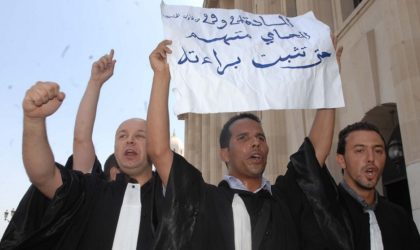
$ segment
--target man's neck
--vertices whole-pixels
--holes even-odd
[[[345,183],[347,187],[351,189],[354,193],[356,195],[364,201],[367,205],[371,207],[375,205],[376,201],[376,190],[374,189],[364,189],[360,187],[352,185],[345,181],[342,182]]]
[[[142,186],[149,181],[152,177],[152,170],[148,171],[147,171],[137,176],[130,176],[130,178],[135,179],[140,185],[141,186]]]
[[[247,191],[254,192],[259,189],[261,188],[262,182],[262,177],[258,178],[246,178],[240,177],[233,175],[229,175],[233,177],[234,177],[243,184]]]
[[[369,206],[373,206],[376,200],[375,189],[371,189],[373,190],[364,190],[358,193],[359,196],[364,199]]]

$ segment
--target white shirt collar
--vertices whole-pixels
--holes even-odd
[[[229,175],[225,175],[224,178],[224,179],[232,189],[236,189],[245,191],[249,191],[246,187],[241,180],[233,176]],[[271,187],[271,185],[269,181],[263,177],[262,176],[261,186],[256,190],[252,193],[256,193],[259,191],[263,189],[268,191],[271,195],[272,194]]]

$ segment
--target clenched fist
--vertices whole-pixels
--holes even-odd
[[[29,118],[45,118],[53,113],[60,107],[66,95],[62,92],[60,92],[60,88],[58,84],[53,82],[38,82],[30,88],[26,93],[22,104],[24,115]]]

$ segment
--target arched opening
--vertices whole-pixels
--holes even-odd
[[[362,120],[376,125],[379,129],[384,137],[386,144],[388,158],[387,161],[382,178],[383,195],[391,201],[401,206],[407,210],[408,214],[412,215],[412,211],[409,191],[407,179],[406,168],[399,124],[397,108],[395,103],[385,103],[368,111]]]

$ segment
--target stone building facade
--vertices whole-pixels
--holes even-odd
[[[337,110],[334,144],[327,164],[336,181],[341,181],[341,171],[335,162],[335,154],[338,131],[346,125],[356,121],[365,120],[375,123],[381,130],[390,145],[396,134],[400,134],[401,142],[398,146],[396,154],[402,162],[398,167],[403,168],[403,173],[391,174],[377,188],[387,194],[396,193],[396,198],[402,193],[406,194],[416,222],[420,228],[420,28],[420,1],[413,0],[264,0],[205,0],[203,6],[209,8],[235,8],[254,13],[269,14],[277,13],[288,16],[296,16],[312,10],[317,18],[329,25],[334,33],[338,36],[339,44],[344,46],[341,74],[346,107]],[[270,181],[274,181],[277,175],[282,174],[286,171],[289,155],[296,151],[308,133],[315,114],[315,110],[285,110],[283,111],[262,111],[252,112],[261,118],[270,148],[270,152],[265,175]],[[206,181],[214,184],[218,183],[226,172],[226,168],[219,158],[218,137],[222,126],[232,113],[202,115],[196,114],[185,114],[180,118],[185,120],[185,157],[201,170]],[[404,191],[403,185],[408,186],[409,192]],[[397,153],[402,147],[404,152]],[[393,187],[394,183],[398,184],[398,188]]]

